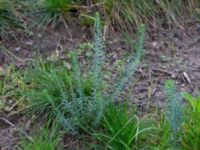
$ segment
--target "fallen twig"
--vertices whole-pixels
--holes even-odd
[[[186,72],[183,72],[183,75],[186,80],[190,85],[191,81],[189,77]]]
[[[156,71],[159,72],[172,76],[174,78],[177,76],[172,72],[171,72],[164,70],[156,68],[151,68],[152,71]]]

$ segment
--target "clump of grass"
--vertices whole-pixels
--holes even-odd
[[[165,89],[168,101],[167,112],[166,117],[167,115],[167,120],[170,126],[170,130],[171,134],[170,133],[171,138],[170,142],[172,146],[171,148],[173,149],[177,149],[179,144],[180,139],[179,135],[182,124],[183,118],[183,107],[181,103],[181,96],[177,91],[174,82],[172,80],[168,80],[165,85]]]
[[[73,11],[73,10],[76,11],[76,10],[75,6],[80,4],[79,3],[78,1],[68,0],[43,0],[41,1],[36,1],[38,2],[35,7],[31,12],[34,14],[38,14],[39,18],[38,23],[39,27],[44,26],[51,25],[54,27],[61,22],[68,26],[66,23],[69,22],[72,17],[69,15],[71,14],[70,11],[74,12]]]
[[[128,1],[118,0],[114,1],[110,0],[106,0],[105,3],[104,3],[98,7],[99,9],[105,17],[106,24],[111,27],[111,29],[121,28],[121,29],[125,30],[130,29],[129,27],[134,24],[135,25],[138,27],[143,23],[149,23],[152,21],[156,14],[158,10],[157,11],[156,6],[153,1],[143,0]]]
[[[12,22],[13,18],[13,10],[11,5],[9,1],[10,0],[1,0],[0,3],[0,29],[1,35],[6,32],[4,31],[9,27],[11,22]]]
[[[198,8],[199,4],[199,1],[195,0],[177,1],[179,0],[162,0],[158,1],[140,0],[133,0],[135,1],[129,0],[128,1],[122,0],[105,0],[105,2],[101,4],[103,5],[98,5],[100,10],[105,17],[107,24],[114,28],[118,27],[125,30],[133,25],[135,25],[139,27],[141,23],[147,24],[154,25],[154,24],[159,25],[163,23],[167,23],[169,24],[174,23],[179,24],[179,20],[180,22],[184,14],[188,16],[186,17],[191,17],[187,14],[192,14],[191,16],[195,16],[195,8]],[[101,0],[99,0],[96,4],[101,3]],[[163,19],[158,19],[161,18]]]
[[[140,119],[135,115],[135,111],[131,108],[126,105],[119,105],[117,106],[111,103],[107,108],[102,122],[102,132],[97,131],[92,135],[100,141],[102,147],[98,149],[105,149],[126,150],[137,149],[144,148],[142,149],[148,148],[149,144],[151,140],[147,141],[146,139],[151,137],[151,135],[154,129],[156,129],[155,123],[151,121],[144,117],[144,118]]]
[[[1,71],[0,72],[0,109],[2,109],[9,112],[16,108],[20,110],[24,109],[25,107],[25,101],[22,93],[23,93],[24,88],[25,86],[25,82],[24,84],[23,79],[20,74],[13,65],[8,66],[10,67],[2,67]]]
[[[16,14],[15,4],[16,2],[11,1],[13,0],[0,0],[0,37],[3,37],[3,34],[4,36],[7,31],[8,33],[8,30],[14,27],[18,27],[20,26],[20,22],[19,19]]]
[[[26,97],[28,98],[29,112],[36,113],[41,115],[47,112],[51,116],[56,117],[63,126],[70,130],[75,130],[76,126],[79,126],[79,124],[84,124],[84,122],[90,122],[89,119],[94,113],[90,112],[93,106],[92,102],[88,103],[92,94],[92,86],[90,77],[85,77],[79,76],[78,69],[74,72],[69,71],[63,64],[58,65],[54,65],[50,63],[39,62],[32,67],[34,67],[33,71],[32,69],[27,72],[26,76],[27,78],[25,82],[30,83],[26,92]]]
[[[196,98],[189,94],[185,93],[184,96],[184,97],[187,101],[189,103],[189,107],[186,108],[185,113],[185,117],[183,123],[182,131],[181,134],[182,140],[182,144],[184,148],[184,149],[189,150],[191,149],[196,150],[200,149],[200,96]]]
[[[191,109],[192,109],[192,111],[196,112],[200,112],[200,96],[194,97],[188,93],[183,93],[183,97],[186,99],[189,104]]]
[[[95,16],[94,12],[99,11],[102,17],[102,21],[105,27],[109,29],[108,32],[117,30],[132,31],[132,25],[140,27],[140,24],[157,25],[167,24],[170,25],[173,23],[178,24],[183,20],[183,16],[189,18],[194,17],[199,8],[199,0],[186,0],[182,1],[174,0],[161,0],[157,1],[141,0],[103,0],[87,1],[61,0],[45,0],[39,1],[38,2],[35,8],[32,12],[33,14],[37,13],[40,18],[38,24],[39,26],[51,24],[55,27],[61,20],[65,25],[68,29],[68,25],[73,24],[74,20],[73,19],[76,15],[76,21],[78,21],[82,24],[91,26],[94,25]]]
[[[62,137],[62,133],[59,130],[60,128],[58,124],[54,123],[52,125],[49,123],[48,122],[46,126],[41,128],[34,133],[32,137],[33,139],[33,141],[30,141],[26,139],[25,140],[24,136],[20,142],[20,147],[24,150],[56,150],[54,149],[60,150],[62,149],[62,145],[61,141]]]
[[[165,150],[171,148],[171,128],[169,123],[167,119],[166,120],[166,116],[159,116],[160,119],[157,122],[158,125],[157,126],[156,134],[155,134],[153,139],[154,143],[155,144],[152,144],[151,148],[157,150]]]

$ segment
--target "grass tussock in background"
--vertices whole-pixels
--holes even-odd
[[[100,12],[101,20],[105,30],[110,32],[111,31],[122,30],[127,31],[127,30],[131,31],[134,29],[131,27],[139,27],[141,23],[152,26],[157,26],[165,24],[170,25],[174,23],[178,25],[184,20],[196,18],[199,14],[200,6],[200,2],[197,0],[89,0],[85,1],[77,0],[38,0],[34,1],[26,0],[16,2],[12,0],[0,0],[0,30],[3,31],[8,27],[13,27],[20,19],[18,18],[27,18],[24,20],[32,20],[30,26],[36,25],[38,27],[46,26],[50,25],[54,28],[61,23],[69,30],[69,26],[74,25],[78,23],[84,26],[93,26],[95,21],[95,12]]]
[[[80,18],[82,24],[89,25],[94,25],[94,12],[99,11],[102,17],[103,24],[108,27],[112,29],[125,29],[129,28],[133,25],[139,26],[142,23],[153,25],[157,24],[158,25],[164,23],[164,22],[169,24],[174,23],[178,24],[181,20],[183,16],[191,17],[193,14],[193,18],[199,7],[200,2],[197,0],[150,0],[94,0],[82,1],[66,0],[62,0],[58,1],[54,0],[44,0],[38,2],[35,12],[40,14],[41,18],[40,23],[47,24],[51,23],[55,25],[59,20],[66,21],[70,24],[69,20],[74,16]]]
[[[3,37],[8,30],[12,28],[21,26],[20,24],[20,20],[17,16],[16,8],[18,7],[17,2],[14,2],[11,0],[12,1],[8,0],[0,0],[0,37]]]

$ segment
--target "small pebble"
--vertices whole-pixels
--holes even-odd
[[[20,51],[21,49],[22,48],[18,47],[14,50],[16,51]]]

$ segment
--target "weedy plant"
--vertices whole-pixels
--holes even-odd
[[[22,94],[25,86],[25,84],[23,81],[22,77],[21,77],[19,72],[15,70],[15,69],[14,65],[9,65],[11,66],[6,68],[6,67],[1,69],[0,74],[0,109],[2,109],[9,112],[13,110],[13,109],[17,107],[20,110],[25,108],[25,103],[24,98]]]
[[[180,141],[180,137],[179,135],[182,124],[183,118],[183,107],[181,103],[181,97],[180,93],[177,92],[174,82],[172,80],[168,80],[165,85],[165,89],[168,101],[167,112],[166,117],[167,115],[167,120],[169,124],[170,128],[170,135],[171,139],[170,140],[171,148],[173,149],[177,149],[179,145]]]
[[[181,134],[182,140],[182,144],[184,148],[184,149],[189,150],[191,149],[196,150],[200,149],[200,96],[195,98],[191,95],[187,93],[184,93],[184,97],[187,101],[189,103],[189,107],[186,108],[185,112],[185,116],[184,120]]]

